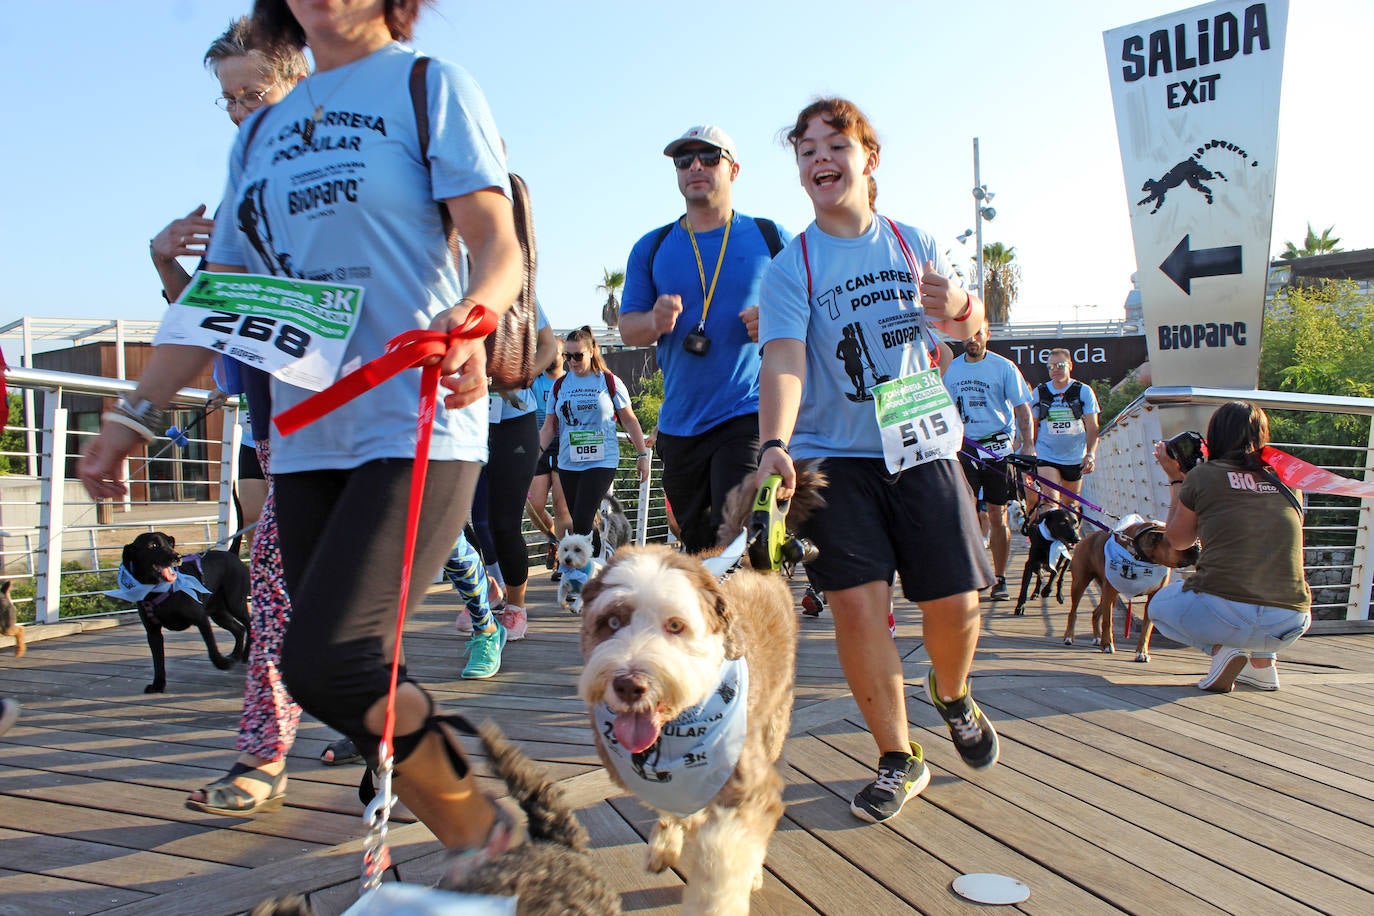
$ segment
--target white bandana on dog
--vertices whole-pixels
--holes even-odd
[[[1147,563],[1137,559],[1112,536],[1104,540],[1104,555],[1106,576],[1109,582],[1124,598],[1131,599],[1139,596],[1157,585],[1168,573],[1168,567]],[[1132,514],[1122,519],[1115,528],[1114,532],[1122,531],[1131,525],[1144,521],[1138,514]]]
[[[594,714],[602,740],[623,782],[640,798],[656,809],[686,817],[703,809],[725,784],[739,761],[747,725],[748,666],[743,658],[724,661],[718,686],[702,704],[688,709],[664,725],[656,742],[638,754],[631,754],[613,735],[616,716],[604,702],[597,704]]]
[[[188,594],[198,602],[202,601],[199,596],[212,594],[211,590],[207,588],[194,576],[177,570],[175,580],[149,584],[139,582],[125,566],[121,565],[117,573],[118,589],[104,591],[103,594],[137,604],[147,599],[150,594],[181,592]]]

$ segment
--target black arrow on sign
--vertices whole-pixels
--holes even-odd
[[[1242,274],[1242,248],[1238,245],[1192,251],[1189,247],[1190,236],[1186,234],[1159,267],[1186,294],[1191,295],[1191,280],[1198,278]]]

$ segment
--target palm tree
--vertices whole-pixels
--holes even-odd
[[[602,318],[607,327],[614,328],[618,326],[619,302],[615,293],[624,285],[625,275],[623,271],[613,271],[603,268],[603,281],[596,288],[607,293],[607,298],[602,308]]]
[[[988,323],[996,324],[1007,323],[1011,308],[1019,293],[1020,271],[1015,261],[1015,249],[999,243],[989,243],[983,247],[984,274],[983,295]]]
[[[1340,239],[1331,237],[1334,226],[1330,226],[1318,237],[1309,221],[1307,228],[1307,232],[1302,248],[1298,248],[1292,241],[1286,241],[1285,248],[1277,257],[1282,260],[1292,260],[1303,257],[1341,252],[1343,248],[1339,247]]]

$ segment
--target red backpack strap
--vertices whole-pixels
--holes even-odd
[[[807,277],[807,303],[809,309],[812,295],[812,276],[809,261],[809,256],[805,230],[799,235],[803,257],[803,261]]]

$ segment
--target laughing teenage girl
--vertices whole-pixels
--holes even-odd
[[[759,478],[780,473],[782,497],[795,485],[794,458],[825,458],[827,505],[802,527],[819,549],[819,559],[807,567],[816,586],[824,589],[834,616],[838,656],[880,754],[877,778],[854,797],[850,810],[861,819],[877,823],[891,818],[930,781],[920,746],[910,740],[901,657],[887,630],[894,575],[900,574],[904,595],[923,610],[925,642],[933,665],[926,686],[964,761],[976,770],[995,764],[999,750],[994,728],[970,697],[967,678],[979,634],[978,590],[992,583],[992,572],[981,548],[975,505],[957,460],[963,426],[932,365],[933,329],[962,340],[983,324],[983,303],[947,279],[950,273],[929,234],[875,213],[875,172],[881,145],[868,119],[848,100],[822,99],[802,110],[789,134],[802,185],[812,200],[816,220],[771,263],[761,289],[760,340],[764,345],[761,381]]]

